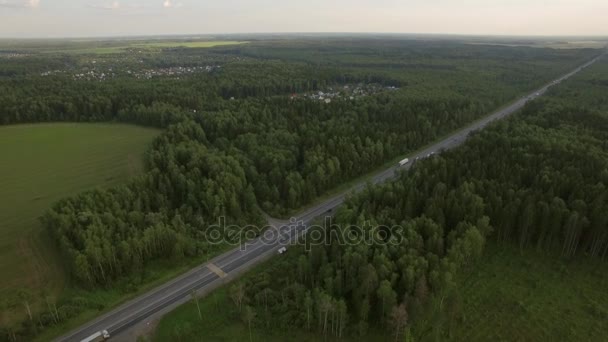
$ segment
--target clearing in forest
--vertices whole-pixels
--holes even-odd
[[[557,256],[544,254],[530,249],[520,252],[517,248],[508,246],[498,247],[492,245],[488,248],[482,261],[477,264],[471,274],[460,282],[462,320],[453,326],[451,335],[454,341],[477,341],[500,340],[535,341],[603,341],[608,335],[608,293],[604,290],[608,287],[607,264],[599,260],[581,257],[574,260],[565,260]]]

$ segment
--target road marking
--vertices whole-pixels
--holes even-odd
[[[224,278],[228,275],[223,270],[214,264],[213,263],[209,263],[208,265],[207,263],[207,268],[216,274],[221,278]]]

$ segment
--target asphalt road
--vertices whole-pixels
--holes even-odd
[[[271,229],[263,236],[243,246],[239,246],[234,249],[211,260],[212,266],[219,268],[224,274],[212,271],[206,263],[122,305],[87,324],[57,339],[56,341],[79,341],[101,330],[108,330],[111,336],[123,339],[136,324],[158,318],[170,309],[190,300],[192,292],[214,288],[224,282],[224,276],[243,271],[278,252],[279,247],[287,246],[306,231],[307,225],[314,219],[320,216],[330,214],[337,206],[341,205],[348,194],[363,188],[367,182],[361,182],[344,192],[298,215],[293,224],[284,224],[276,229]],[[491,122],[502,118],[513,113],[535,98],[543,95],[549,87],[566,79],[595,62],[600,56],[509,105],[434,144],[415,154],[407,156],[411,162],[401,167],[395,165],[373,176],[372,183],[380,183],[395,177],[397,170],[409,169],[417,159],[430,157],[436,153],[456,147],[465,141],[470,132],[482,129]]]

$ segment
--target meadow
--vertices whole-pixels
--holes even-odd
[[[64,287],[66,279],[63,270],[46,234],[37,218],[56,201],[63,197],[96,187],[109,187],[120,183],[140,172],[143,166],[142,157],[153,137],[159,134],[157,130],[128,125],[110,124],[62,124],[50,124],[20,125],[0,127],[0,207],[0,287],[0,305],[11,305],[20,290],[25,290],[35,303],[43,295],[58,295]],[[15,313],[2,310],[10,317],[0,317],[0,321],[10,319]],[[26,314],[20,310],[17,315]]]
[[[512,246],[488,246],[483,258],[469,275],[458,282],[461,295],[462,321],[453,325],[451,336],[453,341],[486,341],[490,340],[503,341],[603,341],[608,335],[608,294],[605,290],[608,286],[608,266],[600,261],[581,258],[569,261],[530,249],[522,251]]]

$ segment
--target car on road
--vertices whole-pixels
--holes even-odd
[[[81,342],[99,342],[108,340],[110,337],[109,331],[105,330],[101,330],[103,331],[99,331],[92,335],[80,341]]]
[[[282,247],[278,250],[278,254],[284,254],[287,250],[287,248],[286,247]]]
[[[403,166],[408,163],[409,163],[409,159],[407,158],[404,159],[399,162],[399,166]]]

